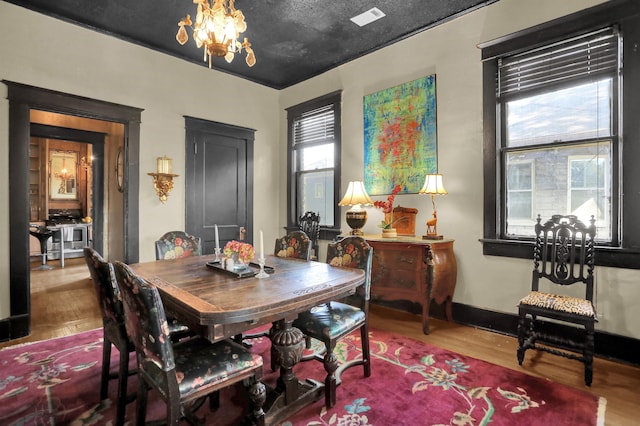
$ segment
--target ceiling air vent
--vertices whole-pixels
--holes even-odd
[[[386,16],[382,11],[375,7],[361,14],[354,17],[350,18],[350,20],[361,27],[366,25],[377,20]]]

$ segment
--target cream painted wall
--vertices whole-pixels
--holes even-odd
[[[455,302],[500,312],[515,313],[518,300],[529,289],[532,263],[528,260],[483,256],[480,240],[483,235],[482,88],[482,68],[479,44],[600,3],[596,0],[540,0],[533,2],[526,0],[502,0],[339,67],[281,92],[280,103],[282,109],[335,90],[343,89],[342,114],[342,192],[350,180],[363,180],[363,121],[362,100],[364,95],[427,75],[436,74],[437,99],[439,171],[444,175],[444,183],[450,195],[437,198],[439,232],[455,240],[455,252],[459,267]],[[640,271],[599,267],[596,272],[597,288],[596,303],[600,319],[598,329],[640,339],[640,320],[635,314],[640,306]],[[432,212],[430,198],[417,195],[397,195],[396,204],[419,209],[416,233],[425,234],[425,222]],[[376,225],[382,219],[382,212],[369,207],[369,219],[364,233],[380,233]],[[286,172],[280,175],[280,186],[286,185]],[[280,132],[286,134],[286,123],[282,118]],[[281,192],[281,205],[286,205],[286,194]],[[345,222],[343,209],[342,229],[349,229]],[[284,212],[280,218],[282,225],[287,221]],[[286,147],[280,146],[280,153],[284,158]],[[381,200],[387,197],[372,197]]]
[[[264,213],[254,215],[254,230],[264,229],[266,241],[271,241],[281,234],[286,221],[286,115],[285,108],[338,89],[343,89],[342,135],[343,139],[343,191],[347,181],[363,179],[363,144],[362,97],[367,94],[430,74],[437,75],[439,168],[450,195],[437,199],[439,218],[438,230],[449,238],[454,238],[459,270],[455,302],[514,314],[517,301],[529,286],[531,261],[483,256],[480,240],[482,236],[482,97],[480,52],[477,44],[598,4],[601,0],[537,0],[501,0],[493,4],[371,54],[280,92],[56,20],[0,1],[0,78],[49,89],[142,108],[140,191],[140,257],[141,261],[154,259],[153,242],[161,230],[183,228],[185,195],[182,175],[166,204],[159,203],[146,172],[154,170],[156,156],[166,155],[173,158],[175,172],[184,175],[184,115],[192,116],[256,129],[255,156],[254,203]],[[640,339],[640,320],[634,314],[640,307],[640,271],[608,268],[597,268],[597,307],[600,314],[598,329]],[[6,86],[0,84],[0,171],[0,199],[8,199],[8,106]],[[0,243],[0,319],[9,316],[8,242]],[[424,223],[431,213],[429,198],[417,195],[401,195],[396,203],[419,209],[417,233],[424,233]],[[7,203],[0,203],[0,233],[8,235],[9,224]],[[375,225],[383,214],[370,208],[366,232],[379,232]],[[207,84],[202,89],[195,82]],[[343,219],[342,228],[349,229]]]
[[[263,228],[265,241],[273,241],[283,229],[277,227],[280,205],[278,195],[280,170],[286,163],[278,148],[281,144],[279,121],[281,117],[277,109],[279,93],[275,90],[175,58],[42,15],[5,2],[0,3],[0,80],[7,80],[143,109],[140,140],[140,211],[136,212],[140,219],[140,261],[155,260],[153,241],[168,229],[184,229],[185,192],[184,187],[185,141],[184,115],[255,129],[254,205],[261,206],[260,211],[271,213],[254,216],[255,239],[259,230]],[[147,172],[155,171],[156,157],[166,155],[174,159],[174,172],[181,174],[168,200],[164,205],[158,200]],[[0,199],[8,200],[8,106],[6,85],[0,84]],[[0,319],[9,316],[9,241],[5,237],[0,244]],[[0,235],[9,235],[8,205],[0,202]]]

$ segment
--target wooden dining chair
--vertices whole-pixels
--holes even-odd
[[[597,320],[593,299],[594,289],[595,221],[593,215],[588,226],[572,215],[554,215],[543,224],[539,214],[535,228],[534,265],[531,290],[518,304],[519,317],[517,358],[519,364],[523,365],[525,350],[535,349],[583,362],[585,385],[590,386],[592,382],[593,368],[595,324]],[[566,294],[565,287],[585,285],[582,291],[583,297]],[[543,281],[549,284],[552,290],[543,292],[539,287]]]
[[[358,288],[353,296],[344,301],[334,301],[317,306],[308,311],[299,314],[293,325],[302,331],[305,336],[316,339],[324,343],[326,350],[324,357],[318,355],[311,358],[322,361],[327,374],[325,380],[325,404],[328,409],[336,404],[336,388],[340,381],[340,376],[344,370],[356,365],[363,365],[364,377],[369,377],[371,373],[371,368],[368,329],[369,306],[373,249],[361,236],[348,236],[336,242],[329,243],[327,249],[327,263],[334,266],[363,269],[365,273],[365,283]],[[345,336],[360,328],[362,347],[362,358],[350,361],[340,365],[334,352],[337,342]]]
[[[108,398],[108,383],[110,379],[118,378],[117,403],[117,412],[116,417],[118,426],[124,424],[125,406],[136,398],[134,392],[127,396],[127,384],[129,373],[129,354],[135,350],[133,345],[126,333],[122,301],[112,264],[106,261],[97,251],[90,247],[84,247],[83,252],[92,280],[103,320],[103,350],[100,391],[101,400]],[[173,341],[177,341],[187,337],[191,334],[190,330],[183,324],[174,319],[168,322],[170,336]],[[117,376],[110,373],[110,361],[112,344],[119,352],[119,371]]]
[[[116,421],[117,425],[124,425],[126,404],[134,400],[136,395],[127,396],[127,381],[129,373],[129,353],[134,351],[133,345],[127,336],[124,321],[124,314],[116,281],[115,274],[112,264],[105,261],[97,251],[89,247],[85,247],[83,253],[91,276],[101,312],[103,321],[103,348],[100,393],[101,400],[108,399],[108,381],[113,378],[118,378]],[[112,344],[119,352],[119,365],[118,376],[110,375],[110,361]]]
[[[305,232],[311,241],[311,260],[318,260],[319,248],[320,224],[320,216],[319,212],[306,211],[303,215],[299,217],[298,223],[301,231]]]
[[[286,258],[295,258],[299,259],[310,260],[311,250],[311,241],[309,237],[305,232],[298,230],[290,232],[284,236],[277,239],[275,243],[274,254],[279,257]]]
[[[127,264],[117,261],[114,264],[118,284],[123,298],[126,330],[136,350],[139,384],[137,397],[136,424],[145,425],[147,397],[149,389],[155,389],[167,405],[167,425],[177,425],[183,416],[192,424],[201,422],[189,408],[196,401],[221,389],[243,381],[248,388],[252,408],[250,419],[255,424],[264,425],[264,412],[262,407],[266,399],[266,388],[260,381],[262,370],[262,359],[258,354],[253,354],[240,345],[228,339],[212,343],[200,336],[172,343],[167,332],[167,323],[164,308],[157,288],[138,275]]]
[[[172,259],[193,256],[200,256],[202,253],[202,245],[200,237],[194,236],[182,231],[171,231],[166,233],[155,242],[156,260]]]

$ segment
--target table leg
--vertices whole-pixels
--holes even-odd
[[[272,345],[275,350],[271,352],[276,358],[276,362],[280,367],[280,376],[277,381],[277,387],[267,399],[265,407],[267,424],[273,424],[285,419],[307,405],[320,399],[324,393],[323,384],[313,380],[300,381],[293,372],[293,368],[301,359],[304,346],[304,335],[300,330],[292,326],[292,320],[280,320],[271,335]]]

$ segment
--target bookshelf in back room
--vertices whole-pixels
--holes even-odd
[[[55,231],[53,236],[47,243],[48,260],[61,259],[64,249],[64,257],[81,257],[83,246],[90,245],[92,238],[92,223],[83,223],[85,217],[90,216],[91,204],[91,166],[90,168],[91,148],[89,144],[49,138],[31,137],[29,149],[29,223],[45,226]],[[33,236],[30,240],[30,256],[40,255],[40,244]],[[61,177],[61,169],[66,169],[65,177]],[[64,247],[60,247],[63,240]]]

